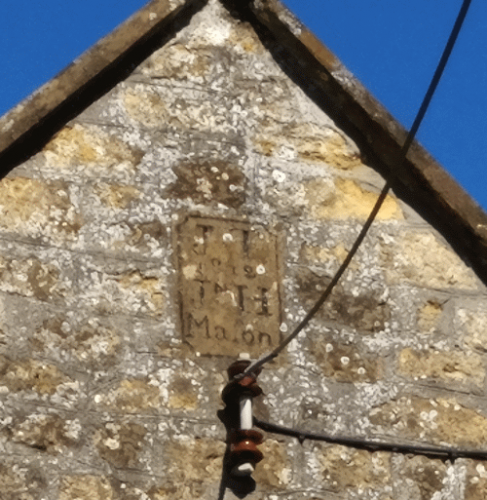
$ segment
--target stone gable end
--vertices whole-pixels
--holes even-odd
[[[190,500],[218,498],[227,435],[218,415],[228,365],[243,351],[256,357],[276,346],[314,304],[345,257],[385,182],[378,167],[344,128],[311,98],[305,77],[297,83],[275,55],[279,41],[268,39],[219,1],[211,0],[117,85],[60,128],[37,153],[12,170],[0,183],[0,498],[7,500]],[[266,366],[258,380],[266,393],[256,406],[260,418],[292,427],[393,442],[487,448],[486,362],[487,290],[480,278],[415,206],[393,193],[389,195],[367,239],[328,302],[278,361]],[[469,460],[445,461],[382,452],[374,453],[268,434],[262,447],[265,457],[255,472],[256,488],[246,498],[260,500],[348,499],[479,500],[485,498],[486,464]],[[238,498],[228,488],[224,498]]]

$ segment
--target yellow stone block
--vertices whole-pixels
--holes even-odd
[[[318,179],[313,179],[305,184],[306,199],[309,211],[314,218],[319,219],[349,219],[362,221],[366,220],[373,208],[378,198],[378,193],[367,191],[350,179],[336,179],[334,183],[328,180]],[[376,220],[399,220],[403,219],[403,213],[395,197],[388,195],[377,215]]]

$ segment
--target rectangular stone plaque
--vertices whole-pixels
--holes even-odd
[[[258,228],[252,228],[248,222],[193,216],[189,216],[177,227],[178,248],[180,308],[183,337],[198,353],[205,354],[236,356],[241,352],[247,352],[255,356],[274,348],[281,339],[280,329],[281,314],[278,260],[278,244],[276,235]]]

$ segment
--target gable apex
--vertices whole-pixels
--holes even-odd
[[[353,139],[384,177],[391,176],[395,192],[407,201],[412,201],[423,216],[435,225],[463,257],[471,263],[484,280],[487,275],[487,264],[483,256],[487,248],[487,216],[478,205],[418,143],[413,144],[402,167],[397,164],[398,154],[407,133],[324,45],[277,0],[256,0],[252,1],[218,0],[241,22],[249,23],[257,33],[265,48],[294,82]],[[206,0],[153,0],[54,78],[0,119],[0,158],[4,174],[40,150],[62,126],[119,82],[124,80],[134,68],[159,47],[171,40],[183,27],[188,25],[195,14],[213,2]]]

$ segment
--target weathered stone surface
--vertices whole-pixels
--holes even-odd
[[[106,395],[99,394],[95,395],[94,399],[95,403],[110,406],[119,411],[130,413],[149,410],[152,408],[157,408],[160,404],[160,391],[155,385],[151,385],[148,380],[135,379],[130,380],[124,380],[119,384],[117,388],[111,391]]]
[[[96,309],[100,314],[111,314],[124,311],[137,315],[160,316],[164,313],[165,308],[164,285],[163,281],[158,275],[160,270],[142,271],[134,266],[124,269],[120,266],[119,270],[115,269],[111,272],[93,271],[85,277],[85,282],[80,295],[83,301]]]
[[[37,392],[42,395],[51,395],[55,393],[59,386],[70,381],[69,377],[65,375],[55,366],[47,364],[31,359],[20,361],[11,361],[2,356],[0,359],[0,384],[6,387],[13,392],[27,391],[32,390]]]
[[[263,25],[257,32],[231,9],[246,2],[190,2],[175,16],[177,31],[166,38],[174,20],[161,18],[163,3],[170,10],[184,3],[180,0],[156,0],[145,13],[154,52],[145,62],[136,61],[123,81],[109,89],[0,184],[0,353],[0,446],[4,458],[0,470],[0,498],[8,500],[180,500],[218,498],[225,447],[225,427],[218,419],[226,368],[241,351],[256,357],[271,348],[305,316],[347,254],[384,181],[374,157],[319,107],[321,99],[301,73],[308,75],[308,59],[292,62],[281,45],[300,42],[269,38]],[[481,448],[487,439],[484,372],[487,323],[484,286],[427,223],[427,210],[416,211],[406,194],[401,202],[389,195],[374,227],[327,303],[277,362],[267,365],[258,379],[265,393],[253,406],[259,418],[284,425],[337,434]],[[257,488],[246,496],[250,500],[405,500],[477,500],[485,496],[485,470],[469,460],[449,464],[420,457],[358,451],[269,435],[261,447],[265,456],[253,475]],[[483,244],[469,225],[464,246],[471,258]],[[250,5],[273,30],[281,21],[263,16],[274,3],[254,2]],[[338,71],[338,61],[320,50],[316,56]],[[310,44],[310,36],[291,20],[301,42]],[[227,488],[225,500],[243,495]],[[335,78],[323,69],[319,79]],[[138,44],[124,58],[143,50]],[[405,180],[417,182],[413,175],[404,172]],[[337,109],[350,109],[338,98]]]
[[[107,424],[100,430],[95,433],[94,442],[100,456],[102,458],[109,463],[117,467],[135,467],[138,461],[138,455],[142,449],[143,445],[143,441],[146,434],[146,430],[143,426],[133,423],[118,423],[112,422]]]
[[[487,439],[487,418],[477,411],[463,406],[453,399],[446,399],[440,398],[436,400],[416,397],[402,397],[396,401],[392,401],[373,409],[369,416],[371,423],[385,430],[391,430],[400,434],[416,440],[430,439],[436,442],[451,443],[455,445],[466,445],[474,447],[483,442]]]
[[[482,310],[470,310],[461,308],[457,311],[455,320],[458,330],[463,331],[464,333],[464,341],[467,346],[483,353],[487,351],[487,313]]]
[[[360,350],[355,347],[345,345],[335,342],[329,338],[320,338],[313,342],[311,346],[311,351],[321,369],[326,377],[331,377],[340,382],[362,382],[373,383],[383,377],[383,363],[380,357],[362,354]]]
[[[79,440],[80,423],[78,419],[70,420],[64,420],[58,415],[36,414],[30,416],[25,420],[16,424],[10,428],[8,433],[11,441],[29,446],[37,450],[45,451],[51,454],[57,454],[62,452],[65,448],[74,446]]]
[[[34,334],[31,341],[35,349],[47,353],[53,354],[59,349],[61,359],[76,359],[81,362],[94,363],[108,363],[115,355],[120,345],[120,338],[113,330],[101,325],[99,321],[92,319],[87,321],[74,330],[67,317],[51,317],[44,321],[42,325]]]
[[[175,43],[165,48],[165,51],[159,51],[155,53],[142,64],[139,68],[143,75],[161,79],[200,80],[208,74],[211,69],[212,52],[207,49],[188,49],[183,43]]]
[[[44,263],[35,258],[31,258],[24,260],[9,259],[0,255],[0,290],[29,297],[34,297],[42,301],[46,301],[59,296],[62,287],[59,286],[59,280],[60,270],[54,265],[50,263]]]
[[[184,409],[193,410],[197,408],[198,404],[198,396],[197,389],[190,379],[179,376],[177,376],[171,383],[168,388],[169,394],[168,407],[176,409]]]
[[[334,182],[330,180],[314,179],[305,184],[306,199],[311,216],[318,219],[348,219],[365,220],[370,213],[378,198],[378,194],[367,191],[353,180],[337,178]],[[400,207],[396,199],[392,196],[388,195],[376,217],[377,220],[402,219],[403,215]]]
[[[418,498],[418,500],[430,500],[443,489],[443,482],[445,478],[447,469],[446,465],[441,460],[430,460],[418,455],[417,457],[408,457],[406,460],[404,476],[412,481],[408,482],[409,499]]]
[[[62,482],[60,488],[59,500],[111,500],[114,498],[112,488],[108,479],[104,476],[82,475],[75,475],[71,476],[66,476],[62,478]]]
[[[465,492],[464,500],[483,500],[486,498],[487,478],[487,471],[484,463],[477,461],[470,461],[467,466],[467,470]]]
[[[2,214],[0,225],[10,231],[17,231],[21,234],[33,237],[42,236],[46,231],[51,235],[62,234],[64,237],[77,234],[83,224],[83,220],[79,212],[75,209],[70,200],[67,183],[62,181],[43,182],[38,180],[22,177],[4,178],[0,184],[0,209]]]
[[[0,463],[0,489],[3,500],[40,500],[45,490],[46,483],[42,474],[38,471],[29,467],[19,467],[17,464],[13,465]]]
[[[482,386],[485,378],[485,368],[482,360],[479,356],[471,354],[465,354],[457,352],[416,351],[408,348],[401,351],[399,358],[399,370],[404,374],[415,379],[422,378],[431,378],[446,381],[456,381],[466,383],[473,383],[478,386]]]
[[[371,332],[384,330],[386,322],[390,319],[391,315],[390,307],[383,299],[374,297],[375,294],[354,295],[345,291],[339,284],[334,290],[329,300],[325,303],[317,314],[325,320],[336,322],[343,325],[347,325],[362,331]],[[309,309],[314,305],[328,285],[331,279],[327,277],[321,277],[305,267],[298,271],[297,279],[298,287],[298,295],[303,299],[305,306]]]
[[[291,480],[291,465],[287,454],[285,445],[278,441],[271,439],[266,439],[263,444],[258,447],[264,455],[264,459],[257,465],[254,477],[258,484],[264,487],[282,490],[288,486]]]
[[[112,185],[102,184],[95,187],[95,192],[106,205],[118,209],[126,209],[131,203],[140,198],[141,192],[133,186],[127,185]]]
[[[175,89],[170,93],[164,92],[164,88],[147,84],[135,83],[120,91],[117,101],[123,103],[123,109],[118,118],[120,122],[125,123],[129,122],[132,127],[140,128],[149,132],[169,128],[174,130],[183,131],[191,130],[211,134],[227,134],[231,131],[234,135],[244,124],[245,117],[240,114],[232,114],[229,122],[229,110],[233,105],[233,99],[227,97],[222,99],[215,95],[209,94],[206,88],[193,88],[190,95],[185,88]]]
[[[389,454],[380,452],[371,454],[365,451],[359,451],[339,446],[318,446],[314,446],[314,452],[317,471],[320,475],[321,479],[328,489],[334,492],[345,492],[351,489],[359,490],[376,489],[384,488],[391,480],[390,458]]]
[[[123,97],[125,108],[129,116],[143,125],[150,128],[161,126],[168,117],[167,108],[162,99],[155,91],[140,90],[137,86],[136,88],[127,90]]]
[[[442,313],[443,309],[442,305],[437,302],[433,301],[428,301],[418,310],[417,321],[418,327],[421,333],[432,333],[437,326],[439,320]]]
[[[342,264],[348,254],[347,249],[341,244],[331,248],[314,245],[303,244],[300,253],[300,258],[312,264],[327,264],[331,262],[333,263],[335,268],[338,268],[338,265]],[[358,262],[353,260],[347,268],[351,270],[358,270]]]
[[[196,203],[206,204],[212,201],[223,204],[229,207],[238,208],[244,203],[247,181],[244,175],[238,167],[219,160],[210,161],[205,161],[179,164],[173,169],[177,179],[168,189],[168,194],[177,198],[190,198]]]
[[[136,149],[111,136],[95,125],[84,125],[77,124],[63,128],[45,147],[43,151],[48,165],[63,168],[68,168],[74,166],[80,166],[84,169],[90,169],[93,174],[101,167],[108,169],[113,168],[118,170],[133,169],[138,165],[144,155],[142,151]]]
[[[425,287],[436,288],[446,288],[453,287],[461,289],[471,289],[476,287],[478,282],[474,274],[459,258],[454,252],[438,241],[434,234],[409,231],[401,234],[396,238],[383,238],[381,249],[382,263],[387,281],[392,284],[405,282]]]
[[[282,149],[291,150],[296,157],[303,160],[314,162],[322,162],[341,170],[350,170],[362,164],[359,152],[348,143],[344,136],[334,129],[321,127],[315,124],[301,123],[284,126],[279,122],[267,119],[261,123],[262,130],[254,139],[255,146],[260,153],[270,156]]]
[[[184,440],[175,440],[169,443],[165,449],[165,454],[168,465],[165,483],[156,485],[149,490],[148,495],[151,500],[189,500],[201,498],[207,498],[211,488],[216,486],[221,477],[221,470],[225,448],[224,443],[204,438],[200,439],[189,438]]]

